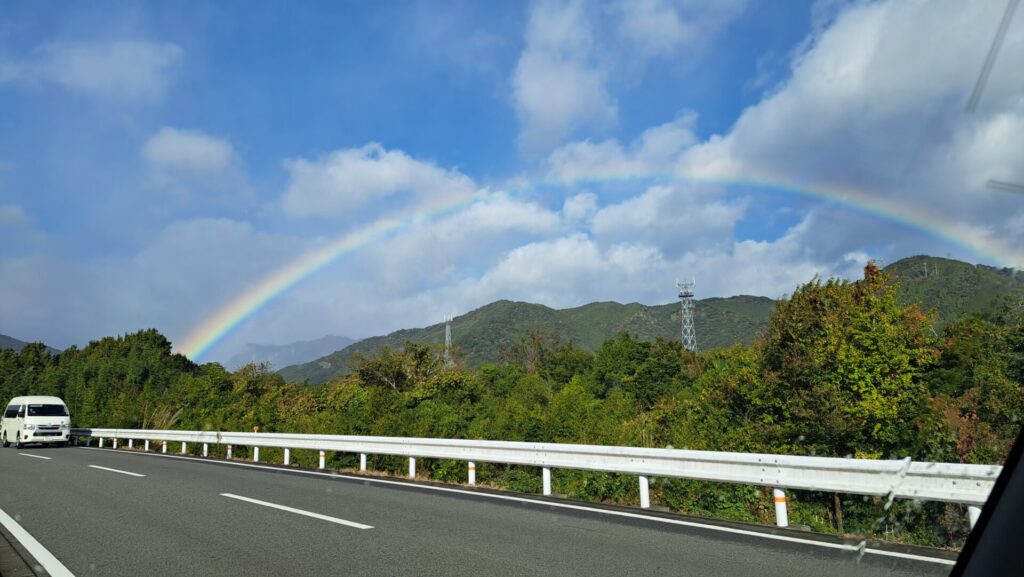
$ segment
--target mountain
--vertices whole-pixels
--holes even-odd
[[[626,331],[645,339],[680,337],[679,303],[651,306],[634,303],[597,302],[570,309],[553,309],[542,305],[501,300],[455,318],[452,323],[453,343],[470,366],[499,361],[501,352],[532,330],[555,335],[561,340],[591,351],[620,332]],[[695,301],[694,315],[699,349],[709,349],[750,342],[767,323],[774,301],[765,297],[737,296],[728,298],[712,298]],[[444,324],[440,323],[423,328],[399,330],[388,335],[369,338],[309,363],[286,367],[279,371],[288,381],[320,383],[348,372],[356,355],[370,355],[383,346],[400,349],[406,341],[439,344],[444,343]]]
[[[13,338],[9,336],[0,334],[0,349],[8,348],[12,349],[16,352],[21,350],[26,345],[30,343]],[[47,350],[52,354],[58,354],[61,350],[47,346]]]
[[[229,369],[234,370],[246,364],[253,362],[268,362],[274,367],[285,367],[302,363],[306,363],[347,347],[356,341],[344,336],[327,335],[315,340],[294,342],[286,345],[271,345],[247,344],[242,352],[232,357],[227,364]]]
[[[1024,275],[1012,269],[972,264],[950,259],[920,255],[899,260],[884,268],[900,282],[899,298],[903,304],[917,304],[927,311],[935,309],[939,315],[936,325],[937,331],[965,313],[984,310],[992,306],[997,299],[1007,295],[1024,298]]]
[[[532,329],[551,334],[592,352],[604,341],[623,330],[643,338],[678,338],[680,330],[678,303],[650,306],[634,303],[597,302],[574,308],[558,310],[541,305],[519,302],[497,301],[454,319],[452,324],[453,342],[470,366],[499,360],[502,351]],[[1004,269],[921,255],[899,260],[884,268],[900,283],[899,298],[903,304],[915,304],[938,313],[936,331],[968,312],[984,310],[1006,294],[1024,298],[1024,276],[1011,269]],[[775,302],[765,297],[736,296],[728,298],[712,298],[696,301],[695,314],[698,348],[703,350],[751,342],[766,325]],[[425,328],[400,330],[388,335],[369,338],[306,363],[286,367],[278,371],[289,381],[320,383],[349,372],[355,356],[372,354],[383,346],[400,349],[406,340],[421,343],[442,344],[444,339],[444,324],[437,324]]]

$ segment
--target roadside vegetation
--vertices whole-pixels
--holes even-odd
[[[412,343],[359,358],[352,373],[323,385],[288,383],[267,365],[252,364],[231,373],[218,364],[197,365],[171,351],[171,343],[155,330],[102,339],[52,356],[41,344],[0,350],[0,395],[7,398],[23,394],[54,394],[66,399],[76,427],[165,428],[315,433],[493,439],[871,458],[894,458],[986,464],[1002,462],[1020,429],[1024,406],[1024,300],[1009,297],[980,313],[965,314],[936,333],[936,314],[898,303],[896,283],[871,263],[859,282],[812,280],[778,303],[763,334],[752,344],[691,354],[674,340],[641,340],[623,332],[591,353],[537,332],[504,350],[501,361],[472,369],[457,361],[448,368],[438,347]],[[966,512],[961,505],[897,502],[887,509],[884,499],[792,491],[790,521],[819,531],[956,547],[967,532]],[[656,478],[652,483],[652,503],[690,514],[771,523],[774,515],[769,489]],[[581,499],[626,504],[638,503],[636,477],[579,471],[554,471],[554,492]],[[479,464],[478,480],[517,491],[538,492],[541,484],[539,470],[527,467]],[[435,480],[465,482],[465,463],[424,459],[418,468]],[[400,472],[407,466],[402,458],[374,456],[369,465],[376,470]],[[357,467],[357,455],[331,455],[330,466]],[[295,450],[292,460],[313,467],[316,456]],[[280,459],[276,451],[264,449],[263,459]]]

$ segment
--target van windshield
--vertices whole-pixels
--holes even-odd
[[[28,416],[69,416],[66,407],[62,405],[52,404],[28,404]]]

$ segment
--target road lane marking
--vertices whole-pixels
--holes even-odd
[[[27,550],[49,575],[56,577],[75,577],[62,563],[19,524],[0,508],[0,522],[11,535]]]
[[[137,477],[145,477],[146,475],[110,468],[94,465],[88,465],[88,467],[103,470],[132,476]]]
[[[247,502],[267,507],[285,511],[338,524],[360,529],[372,529],[372,526],[362,524],[316,513],[290,507],[241,496],[228,493],[221,493],[222,496]]]
[[[49,460],[53,458],[40,455],[38,455],[27,453],[18,453],[19,455],[24,456],[42,459]]]
[[[131,453],[131,454],[196,461],[204,463],[222,464],[280,472],[297,473],[307,475],[399,486],[418,489],[466,495],[481,498],[487,498],[567,509],[585,511],[606,515],[640,519],[648,521],[761,538],[766,539],[855,552],[863,550],[859,545],[827,542],[730,527],[607,509],[601,509],[580,505],[528,498],[511,495],[504,495],[454,488],[420,484],[369,477],[296,469],[285,469],[264,465],[214,459],[152,453]],[[954,566],[955,560],[864,547],[863,553]],[[79,447],[83,449],[98,451],[110,451],[111,449],[91,447]]]

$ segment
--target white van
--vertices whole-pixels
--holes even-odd
[[[3,447],[8,447],[12,442],[18,448],[29,443],[52,444],[63,446],[68,443],[70,434],[70,415],[64,402],[59,397],[45,396],[25,396],[12,399],[8,405],[0,422],[0,439]]]

